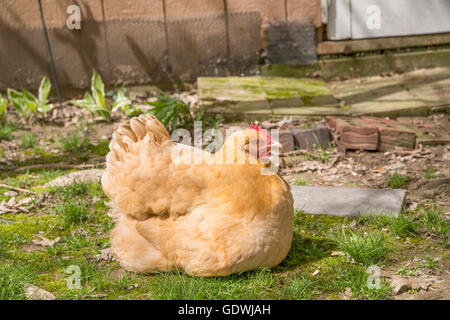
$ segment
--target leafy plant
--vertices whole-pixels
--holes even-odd
[[[26,119],[28,118],[28,110],[27,101],[23,93],[17,91],[13,89],[7,89],[7,93],[9,100],[12,104],[15,109]]]
[[[193,119],[190,113],[190,108],[185,102],[180,99],[175,98],[169,95],[158,89],[160,94],[155,102],[146,102],[150,105],[155,107],[145,113],[148,114],[152,114],[158,118],[164,126],[173,130],[179,127],[188,128],[193,124]]]
[[[134,107],[130,99],[125,95],[127,90],[123,87],[117,91],[116,95],[115,93],[114,102],[112,109],[113,111],[120,110],[126,115],[130,117],[136,116],[142,113],[142,110],[138,108],[134,108]]]
[[[111,106],[106,103],[105,97],[105,93],[104,84],[99,74],[95,70],[91,79],[91,89],[92,95],[88,92],[84,93],[84,98],[80,100],[74,100],[70,102],[86,110],[94,117],[95,113],[96,113],[106,120],[110,120],[112,110]]]
[[[1,93],[0,96],[0,121],[3,122],[5,121],[6,111],[7,106],[8,102],[8,100],[4,98],[3,97]]]
[[[17,110],[27,119],[30,111],[36,115],[39,113],[45,114],[53,109],[53,104],[47,104],[47,99],[49,95],[51,88],[51,84],[48,78],[45,75],[41,81],[40,86],[38,92],[38,97],[36,97],[29,91],[25,89],[22,90],[22,93],[12,89],[7,90],[9,99],[15,108]]]

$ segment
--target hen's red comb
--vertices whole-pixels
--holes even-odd
[[[257,131],[265,134],[267,138],[267,142],[270,143],[271,141],[271,137],[268,132],[259,125],[255,124],[252,122],[249,127],[249,129],[253,129]]]

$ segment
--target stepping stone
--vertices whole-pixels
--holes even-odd
[[[396,189],[376,189],[337,187],[303,186],[291,186],[291,190],[294,198],[294,208],[310,214],[321,214],[345,217],[353,217],[373,214],[378,215],[387,215],[398,216],[404,206],[406,190]]]
[[[416,136],[415,132],[404,126],[395,121],[387,119],[381,118],[370,117],[362,116],[361,119],[366,122],[374,126],[378,129],[379,133],[379,142],[378,150],[383,152],[399,147],[407,149],[414,149],[416,141]]]
[[[325,82],[315,79],[301,79],[277,77],[268,77],[255,76],[251,77],[224,77],[220,78],[208,77],[202,77],[198,78],[199,105],[205,112],[231,114],[246,114],[265,115],[269,117],[273,115],[345,115],[346,111],[337,107],[339,103],[333,96]]]
[[[356,118],[344,119],[345,118],[326,117],[328,125],[333,131],[336,141],[341,150],[365,150],[372,151],[377,150],[378,146],[379,134],[376,127],[360,119]]]
[[[96,183],[101,181],[101,177],[105,170],[101,169],[91,169],[89,170],[85,170],[73,172],[67,174],[57,178],[49,182],[46,186],[55,187],[64,187],[72,184],[76,182],[81,183]]]
[[[294,137],[295,143],[300,149],[304,149],[311,150],[315,148],[320,148],[327,149],[329,145],[330,141],[330,133],[328,127],[320,123],[314,128],[310,128],[306,129],[302,128],[293,128],[292,133]]]

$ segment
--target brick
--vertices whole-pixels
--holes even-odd
[[[412,130],[416,132],[416,146],[420,145],[442,145],[450,143],[450,130],[447,128],[450,128],[450,116],[443,114],[434,120],[429,118],[423,117],[417,117],[413,118],[407,117],[397,119],[397,122]]]
[[[346,150],[348,149],[353,150],[365,150],[372,151],[377,150],[378,146],[379,134],[376,127],[358,118],[345,119],[343,118],[327,117],[327,125],[333,130],[336,142],[341,149]]]
[[[300,128],[293,128],[292,131],[294,138],[295,145],[296,145],[301,149],[310,149],[308,150],[314,149],[314,146],[318,146],[318,142],[322,148],[328,148],[330,141],[330,134],[329,130],[326,126],[322,124],[318,124],[315,128],[306,129]]]
[[[416,136],[415,132],[408,128],[393,120],[386,119],[382,118],[370,117],[362,116],[361,119],[369,124],[373,125],[378,129],[379,133],[379,142],[378,150],[382,151],[386,151],[394,149],[395,147],[399,147],[407,149],[414,149],[415,147]]]
[[[290,129],[281,129],[279,133],[279,143],[281,143],[283,152],[287,152],[294,151],[294,137]]]

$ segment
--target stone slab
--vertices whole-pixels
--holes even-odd
[[[294,137],[295,145],[302,149],[312,150],[320,147],[324,149],[328,148],[330,141],[330,133],[328,127],[322,124],[318,124],[316,127],[307,129],[301,128],[293,128],[292,133]]]
[[[294,198],[294,206],[296,210],[301,210],[309,214],[321,214],[345,217],[351,217],[367,215],[385,215],[398,216],[404,206],[406,190],[398,189],[376,189],[337,187],[305,186],[291,186],[291,191]]]
[[[279,142],[282,146],[282,151],[285,152],[289,152],[294,151],[294,137],[290,129],[281,129],[279,133]]]

